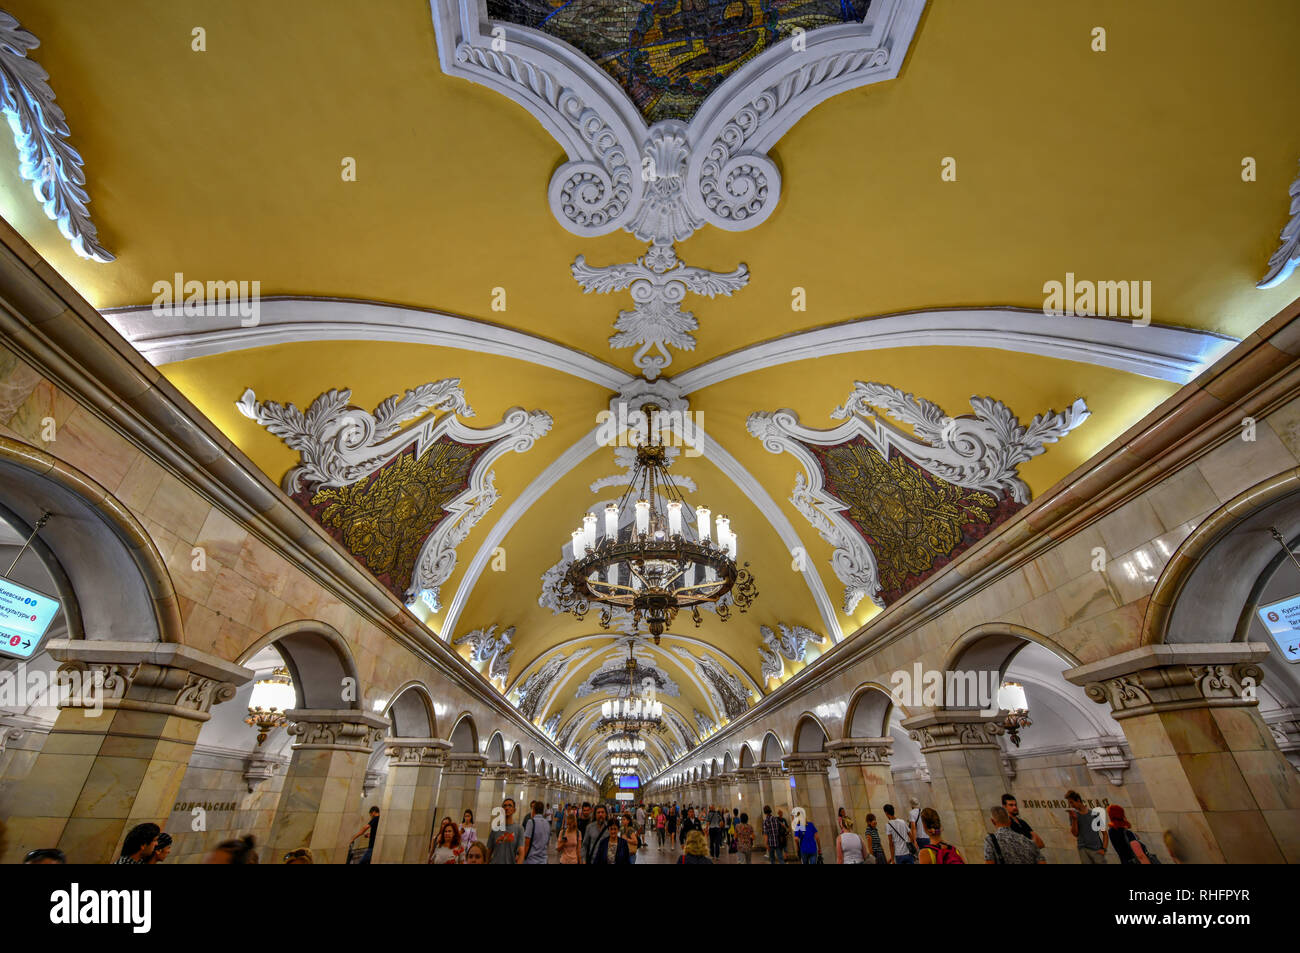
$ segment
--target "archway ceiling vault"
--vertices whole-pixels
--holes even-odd
[[[746,346],[870,316],[941,308],[1043,308],[1043,284],[1072,272],[1084,279],[1150,281],[1155,323],[1241,338],[1294,297],[1294,288],[1255,289],[1287,214],[1287,192],[1300,156],[1300,129],[1268,105],[1268,91],[1290,88],[1300,16],[1292,0],[1257,0],[1248,16],[1223,17],[1211,1],[1157,0],[1107,10],[1108,52],[1088,49],[1095,12],[1023,0],[929,5],[899,79],[842,94],[813,109],[770,150],[783,178],[781,203],[768,221],[744,233],[703,227],[677,248],[684,261],[723,272],[745,262],[751,281],[732,296],[688,301],[700,324],[694,350],[674,350],[670,379]],[[13,162],[0,162],[0,212],[99,309],[148,306],[161,279],[260,281],[261,295],[366,300],[441,312],[540,337],[630,379],[633,352],[606,344],[626,294],[584,294],[569,272],[579,254],[594,266],[634,260],[645,248],[627,232],[585,239],[563,230],[547,206],[546,185],[564,152],[530,115],[500,96],[440,71],[428,2],[412,0],[375,5],[362,17],[344,0],[289,6],[236,2],[197,9],[166,0],[120,5],[106,18],[94,0],[10,0],[5,8],[42,41],[32,55],[49,74],[90,175],[91,211],[116,261],[106,266],[79,260],[33,201]],[[304,408],[330,388],[347,388],[362,409],[430,381],[458,377],[478,428],[494,425],[511,407],[546,410],[554,425],[528,452],[504,454],[492,464],[499,500],[461,545],[438,612],[415,607],[444,637],[514,625],[515,674],[596,627],[539,606],[540,582],[581,513],[617,490],[590,491],[592,481],[620,471],[607,448],[583,455],[510,525],[497,525],[514,501],[590,433],[613,388],[545,362],[412,342],[287,339],[264,347],[251,332],[238,349],[162,364],[165,375],[274,481],[298,461],[284,443],[234,409],[242,392]],[[779,520],[793,528],[833,609],[835,640],[856,630],[879,610],[867,599],[845,615],[828,545],[789,500],[800,463],[769,451],[745,429],[750,413],[791,407],[807,427],[829,428],[856,381],[879,381],[932,401],[953,417],[968,413],[972,394],[1001,400],[1023,421],[1084,398],[1092,417],[1019,470],[1034,495],[1041,494],[1178,388],[1174,381],[1081,360],[944,342],[827,355],[752,370],[692,390],[690,401],[710,436],[772,501],[770,510],[708,457],[678,459],[672,470],[699,485],[687,498],[730,515],[762,594],[751,613],[674,629],[712,645],[759,683],[759,625],[801,625],[827,633],[826,600],[794,572]],[[706,699],[669,652],[657,653],[684,693],[675,706],[709,711]],[[495,530],[507,564],[466,576],[475,555]],[[581,700],[560,692],[546,711],[574,710]],[[570,694],[602,653],[593,653],[567,682]],[[1256,159],[1258,182],[1241,182],[1242,157]],[[957,181],[940,180],[942,157],[957,158]],[[192,52],[188,37],[201,24],[208,51]],[[343,158],[356,159],[357,181],[341,181]],[[807,292],[807,311],[791,310],[793,289]],[[505,290],[506,310],[492,310],[494,289]]]

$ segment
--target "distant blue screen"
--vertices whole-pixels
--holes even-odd
[[[635,789],[640,787],[639,776],[626,775],[619,778],[619,789]]]

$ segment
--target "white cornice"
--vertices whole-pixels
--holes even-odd
[[[451,348],[512,358],[555,369],[617,391],[636,377],[582,352],[535,335],[483,321],[430,310],[356,300],[313,298],[269,298],[260,300],[257,326],[241,327],[239,315],[188,318],[155,311],[151,305],[103,311],[103,316],[153,365],[271,345],[309,341],[389,341]]]
[[[1203,331],[1094,317],[1047,317],[1040,312],[1008,308],[922,310],[853,320],[762,341],[710,360],[670,378],[683,395],[750,372],[831,355],[916,346],[979,347],[1047,356],[1117,369],[1155,379],[1185,384],[1235,345],[1235,339]],[[305,298],[273,298],[260,301],[258,326],[241,328],[238,316],[194,318],[190,330],[184,330],[185,318],[154,313],[151,305],[106,311],[103,316],[154,365],[252,348],[304,341],[390,341],[474,351],[545,366],[618,392],[637,377],[588,354],[520,330],[442,312],[363,301]]]
[[[712,359],[671,378],[684,394],[754,371],[832,355],[893,348],[926,346],[979,347],[1053,357],[1121,370],[1147,377],[1182,384],[1189,381],[1238,343],[1234,338],[1192,329],[1154,325],[1140,326],[1132,322],[1094,317],[1049,317],[1038,311],[1004,308],[982,308],[921,311],[857,319],[767,340]]]

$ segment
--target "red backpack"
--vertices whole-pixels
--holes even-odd
[[[935,855],[934,863],[938,864],[964,864],[964,861],[956,848],[952,845],[945,842],[935,843],[933,842],[922,850],[932,850]]]

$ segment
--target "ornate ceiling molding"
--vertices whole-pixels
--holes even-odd
[[[845,405],[832,411],[833,418],[847,421],[830,431],[804,427],[792,410],[750,414],[747,427],[773,453],[791,452],[806,471],[798,475],[790,502],[834,549],[831,562],[837,576],[845,585],[843,612],[850,615],[864,596],[883,607],[881,576],[875,553],[865,536],[845,514],[850,507],[827,487],[825,467],[811,448],[841,446],[860,440],[887,462],[893,449],[931,475],[949,484],[1026,504],[1030,498],[1029,487],[1018,477],[1018,466],[1079,425],[1090,415],[1081,399],[1064,412],[1039,414],[1025,427],[1005,405],[991,398],[971,398],[975,416],[949,417],[937,405],[883,384],[858,382]],[[880,409],[913,428],[916,437],[909,436],[883,419]]]
[[[39,45],[39,39],[21,27],[12,15],[0,9],[0,107],[11,128],[19,155],[19,172],[22,178],[32,182],[33,191],[48,218],[54,222],[79,256],[103,263],[112,262],[115,258],[98,243],[98,235],[87,208],[89,200],[81,155],[66,141],[70,134],[64,113],[55,101],[55,95],[48,83],[49,75],[26,54]]]
[[[1290,212],[1291,217],[1281,232],[1280,245],[1268,261],[1269,270],[1265,276],[1256,286],[1260,289],[1269,289],[1280,285],[1292,274],[1300,260],[1300,176],[1291,185],[1288,193],[1291,197]]]
[[[470,659],[489,680],[494,681],[500,680],[503,687],[509,677],[510,660],[514,653],[511,643],[511,637],[516,629],[513,625],[502,632],[500,636],[495,635],[497,627],[494,623],[485,629],[476,629],[455,640],[452,644],[457,646],[468,643],[471,649]]]
[[[682,372],[670,379],[678,394],[685,395],[750,372],[831,355],[918,346],[980,347],[1066,359],[1181,384],[1188,382],[1234,346],[1236,339],[1204,331],[1085,316],[1047,317],[1042,312],[1008,308],[930,310],[855,319],[755,343]],[[311,341],[387,341],[451,348],[515,359],[557,370],[617,392],[645,381],[588,354],[525,332],[447,313],[373,302],[327,299],[275,298],[261,300],[257,327],[240,327],[238,316],[204,318],[193,330],[177,333],[178,319],[146,306],[103,311],[104,317],[153,365],[271,345]]]
[[[803,626],[788,626],[783,623],[777,623],[780,635],[766,625],[760,626],[761,644],[757,650],[760,658],[763,680],[780,679],[784,673],[784,660],[800,663],[805,660],[809,643],[823,644],[827,641],[826,637]]]
[[[434,0],[431,4],[442,71],[492,89],[527,109],[565,149],[569,160],[553,174],[547,194],[557,220],[576,235],[597,237],[624,228],[643,241],[663,243],[685,240],[703,223],[730,230],[745,230],[765,221],[779,201],[781,178],[767,151],[811,108],[840,92],[897,77],[925,6],[925,0],[874,0],[862,22],[822,27],[788,42],[777,43],[735,71],[710,94],[687,124],[668,119],[649,126],[625,92],[603,69],[569,45],[541,31],[489,19],[486,4],[478,0]]]
[[[356,485],[411,450],[417,462],[436,444],[445,443],[478,448],[464,487],[440,506],[444,513],[420,548],[406,596],[409,601],[422,595],[437,608],[439,589],[455,568],[457,547],[498,498],[491,466],[506,452],[525,452],[553,426],[549,413],[511,408],[497,425],[484,429],[469,428],[459,421],[457,413],[473,416],[456,378],[426,384],[385,400],[371,413],[349,405],[351,390],[332,390],[316,398],[305,414],[292,405],[258,401],[250,388],[237,403],[239,411],[300,452],[300,463],[287,473],[281,484],[289,495],[318,494],[321,490]]]
[[[587,293],[607,293],[629,289],[634,305],[632,311],[620,311],[614,326],[617,333],[608,339],[611,349],[638,347],[632,362],[653,382],[672,361],[668,347],[690,351],[696,346],[692,333],[699,325],[692,312],[683,312],[680,306],[687,293],[714,297],[719,294],[729,296],[748,283],[748,269],[744,263],[728,274],[686,265],[677,258],[673,244],[651,244],[646,254],[632,263],[595,267],[587,265],[584,257],[579,255],[571,267],[574,277]]]
[[[743,231],[765,222],[781,199],[781,175],[767,152],[809,109],[840,92],[897,77],[910,46],[926,0],[872,0],[862,21],[820,27],[773,44],[722,80],[686,123],[667,118],[649,125],[620,85],[596,63],[566,43],[540,30],[489,19],[485,0],[431,0],[442,71],[491,88],[527,109],[563,146],[569,159],[553,173],[548,189],[550,208],[561,225],[578,236],[595,237],[622,229],[651,244],[645,256],[632,263],[592,269],[580,255],[573,265],[574,277],[589,291],[607,292],[630,287],[635,309],[619,313],[610,347],[639,347],[632,361],[653,381],[672,360],[667,347],[692,350],[697,320],[679,307],[685,293],[730,294],[746,284],[748,273],[744,264],[728,275],[680,264],[672,247],[706,224],[730,231]]]
[[[762,690],[746,685],[747,675],[743,678],[729,671],[716,660],[706,655],[695,656],[683,646],[673,646],[672,651],[691,664],[691,668],[705,685],[716,716],[730,720],[743,714],[750,706],[750,696],[755,694],[762,698]]]

